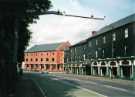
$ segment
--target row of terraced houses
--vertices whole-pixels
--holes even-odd
[[[29,70],[36,68],[36,66],[40,68],[40,70],[44,66],[43,70],[54,71],[60,71],[68,73],[84,75],[103,76],[109,77],[112,78],[134,79],[135,79],[135,43],[134,45],[135,37],[135,14],[133,14],[129,16],[111,24],[104,27],[98,31],[94,31],[92,32],[92,36],[74,45],[70,46],[69,42],[67,47],[63,47],[65,48],[60,50],[56,49],[50,50],[49,49],[43,50],[35,50],[31,51],[31,49],[27,50],[25,54],[25,63],[28,70],[29,67]],[[40,56],[40,63],[28,63],[28,59],[32,60],[26,56],[29,56],[26,54],[32,54],[32,52],[36,54],[38,52],[42,53],[42,51],[53,53],[53,52],[50,51],[58,51],[56,52],[62,51],[63,53],[63,62],[59,63],[50,63],[43,62],[41,63],[42,58]],[[52,58],[51,54],[49,58],[49,60],[53,60]],[[59,67],[59,68],[53,69],[52,68],[55,67]],[[62,71],[58,69],[61,67]],[[48,69],[48,65],[49,67],[51,69]],[[56,66],[52,65],[56,64]],[[40,48],[40,46],[37,47]],[[34,65],[31,64],[36,64]],[[46,64],[51,64],[49,65]]]
[[[118,78],[131,79],[135,79],[135,33],[135,14],[133,14],[129,16],[111,24],[106,26],[98,31],[93,33],[93,36],[89,37],[89,38],[82,41],[76,44],[71,46],[68,50],[65,51],[65,71],[68,73],[78,74],[85,75],[104,76],[112,78]]]

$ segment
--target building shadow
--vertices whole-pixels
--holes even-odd
[[[42,74],[36,73],[38,74],[33,73],[35,74],[31,73],[26,73],[25,75],[24,73],[24,78],[28,78],[36,81],[43,91],[45,93],[46,97],[77,97],[76,94],[78,95],[80,92],[80,88],[78,87],[79,85],[77,82],[70,80],[59,78],[58,78],[54,76],[50,76],[47,74]]]

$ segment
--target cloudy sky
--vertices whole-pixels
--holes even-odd
[[[56,10],[65,11],[67,15],[68,14],[78,15],[85,16],[89,16],[92,14],[96,17],[102,17],[106,16],[106,17],[104,21],[94,20],[79,18],[70,17],[51,15],[44,15],[40,16],[40,18],[37,22],[37,24],[34,24],[30,25],[29,29],[33,32],[32,37],[30,42],[30,46],[37,44],[51,43],[54,42],[68,41],[72,44],[74,44],[82,40],[91,36],[91,31],[95,31],[100,29],[102,27],[111,23],[127,16],[131,14],[135,13],[135,9],[133,9],[135,5],[135,0],[51,0],[52,2],[53,7],[49,10]]]

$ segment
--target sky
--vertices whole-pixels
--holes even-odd
[[[38,22],[35,24],[31,24],[29,28],[33,33],[30,41],[29,46],[30,47],[37,44],[41,44],[63,42],[69,41],[72,45],[91,36],[91,31],[97,31],[101,28],[107,25],[125,17],[134,13],[135,13],[135,0],[51,0],[52,4],[52,7],[49,9],[55,11],[59,10],[63,12],[63,11],[67,14],[79,15],[84,16],[89,16],[94,15],[94,17],[99,17],[101,18],[105,16],[105,19],[101,21],[102,20],[97,20],[78,18],[70,17],[51,15],[44,15],[40,16],[40,19],[36,21]]]

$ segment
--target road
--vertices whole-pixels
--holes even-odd
[[[107,97],[135,97],[134,89],[135,90],[134,84],[132,85],[125,84],[121,83],[112,82],[103,80],[94,79],[84,80],[77,78],[75,78],[63,75],[45,74],[36,73],[34,74],[28,75],[33,77],[36,82],[37,80],[37,82],[41,88],[41,90],[46,91],[46,93],[49,95],[46,97],[56,97],[56,96],[49,94],[53,94],[60,95],[58,97],[102,97],[100,96]],[[60,91],[57,91],[58,90]]]

